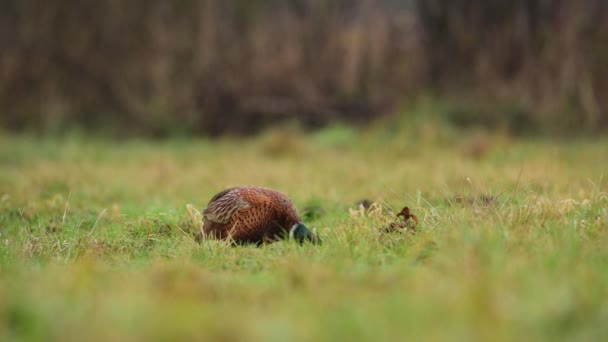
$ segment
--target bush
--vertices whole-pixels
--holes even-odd
[[[527,121],[547,125],[596,129],[608,127],[608,100],[599,95],[606,92],[608,79],[608,24],[607,5],[602,0],[564,1],[519,0],[507,2],[496,0],[347,1],[299,0],[284,1],[212,0],[168,2],[159,0],[105,1],[75,1],[7,0],[2,2],[0,40],[0,122],[7,130],[33,130],[52,133],[75,128],[125,135],[161,136],[171,134],[217,135],[226,133],[251,134],[273,123],[297,120],[305,127],[316,128],[336,121],[367,122],[420,95],[434,93],[451,101],[523,108]]]

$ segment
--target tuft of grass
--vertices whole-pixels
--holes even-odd
[[[442,135],[440,140],[397,131],[386,134],[334,128],[313,135],[272,132],[253,140],[135,142],[82,141],[77,139],[45,140],[8,136],[0,138],[0,340],[214,339],[243,340],[423,340],[521,340],[605,340],[608,336],[608,250],[608,185],[605,181],[608,141],[547,142],[487,136],[493,146],[477,159],[466,156],[470,142],[455,135]],[[202,217],[200,211],[212,196],[224,187],[254,183],[283,190],[293,199],[309,227],[318,231],[325,244],[318,246],[282,242],[261,246],[232,246],[224,241],[203,240],[200,245],[194,241]],[[420,221],[415,232],[382,232],[403,206],[408,206]]]

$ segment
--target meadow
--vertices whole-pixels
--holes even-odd
[[[431,340],[556,340],[599,341],[608,339],[608,164],[608,139],[557,139],[512,138],[502,134],[459,132],[429,123],[407,129],[405,124],[360,130],[337,126],[309,134],[288,128],[271,130],[255,138],[140,140],[113,141],[77,135],[60,138],[34,138],[30,136],[0,135],[0,340],[59,340],[63,341],[140,340],[304,341]],[[231,245],[217,241],[194,242],[203,209],[210,197],[226,187],[246,184],[265,185],[289,194],[308,226],[317,230],[325,242],[320,246],[285,241],[259,247]],[[415,232],[381,232],[405,205],[420,219]],[[368,210],[357,205],[362,199],[378,203]]]

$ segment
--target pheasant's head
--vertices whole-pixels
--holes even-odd
[[[320,238],[306,227],[303,223],[300,222],[293,225],[289,233],[289,237],[295,239],[298,243],[303,244],[306,240],[314,244],[321,244],[322,242]]]

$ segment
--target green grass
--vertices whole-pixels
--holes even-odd
[[[528,340],[605,340],[608,336],[608,228],[608,140],[553,142],[491,137],[483,143],[485,151],[475,158],[469,153],[474,139],[429,124],[411,132],[379,128],[365,133],[338,126],[309,136],[290,131],[273,131],[253,140],[192,141],[185,139],[162,142],[110,142],[97,139],[34,139],[23,137],[0,136],[0,340],[272,340]],[[201,214],[186,205],[200,210],[214,194],[227,186],[253,184],[273,187],[289,194],[301,212],[308,211],[306,225],[317,229],[324,241],[322,247],[281,242],[261,247],[232,247],[216,241],[193,242]],[[419,218],[418,233],[381,234],[381,228],[392,221],[394,213],[407,204]],[[355,203],[364,198],[380,203],[382,210],[357,212]],[[490,204],[478,200],[484,195],[497,196]]]

